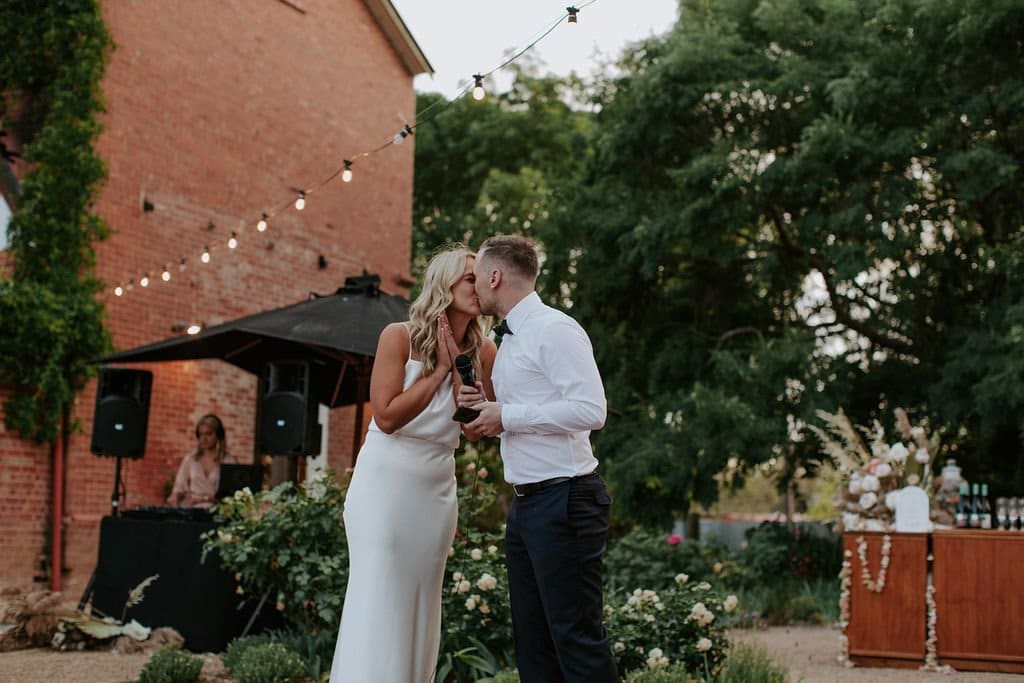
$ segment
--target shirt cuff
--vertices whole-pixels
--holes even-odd
[[[503,404],[501,414],[503,430],[509,432],[524,431],[527,426],[526,411],[526,406],[522,404]]]

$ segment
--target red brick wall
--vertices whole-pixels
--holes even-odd
[[[114,232],[98,249],[97,274],[111,285],[135,277],[136,287],[124,297],[102,294],[116,348],[123,349],[169,337],[175,324],[196,321],[211,324],[301,300],[310,292],[329,293],[364,269],[381,275],[384,290],[403,295],[410,254],[413,140],[357,160],[352,183],[333,182],[309,197],[305,211],[283,210],[262,235],[253,227],[260,213],[290,203],[294,187],[313,187],[351,157],[387,142],[415,112],[412,80],[361,0],[302,0],[303,13],[278,0],[179,0],[174,3],[104,1],[103,14],[116,45],[103,82],[107,109],[98,149],[108,166],[108,178],[97,207]],[[226,425],[230,450],[244,461],[252,459],[256,378],[219,360],[136,365],[154,372],[146,456],[122,464],[129,506],[160,503],[183,455],[194,447],[193,427],[200,415],[217,412]],[[6,529],[0,536],[0,586],[30,583],[45,542],[51,477],[48,451],[0,431],[0,504]],[[95,386],[95,381],[78,398],[75,413],[84,430],[73,436],[67,457],[65,589],[73,594],[84,586],[95,564],[98,522],[110,509],[115,462],[89,453]],[[354,409],[337,409],[330,419],[330,464],[340,471],[350,463]],[[224,245],[232,229],[239,233],[240,246],[232,252]],[[173,264],[171,282],[163,283],[158,274],[165,261]],[[198,262],[203,245],[213,248],[211,264]],[[147,270],[153,282],[144,290],[136,282]],[[175,267],[182,256],[189,258],[184,272]]]

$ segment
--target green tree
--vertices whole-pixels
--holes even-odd
[[[66,0],[44,3],[27,0],[4,0],[0,5],[0,43],[6,47],[0,54],[0,120],[26,146],[24,156],[29,165],[9,229],[13,273],[0,282],[0,383],[15,390],[5,407],[5,423],[27,438],[52,443],[68,418],[73,398],[93,372],[87,361],[110,349],[109,335],[103,325],[103,307],[95,298],[102,285],[93,275],[94,257],[92,243],[107,236],[107,225],[91,211],[106,170],[91,146],[101,130],[97,115],[101,110],[100,83],[111,43],[95,0]]]
[[[1021,400],[1019,243],[1022,223],[1022,46],[1024,11],[1020,3],[866,2],[721,0],[682,3],[680,21],[671,33],[635,46],[621,61],[628,73],[601,86],[594,151],[582,180],[538,235],[547,251],[548,292],[571,293],[572,311],[592,334],[614,414],[596,440],[625,508],[637,518],[660,519],[717,497],[716,473],[738,483],[748,468],[776,457],[787,464],[783,478],[814,468],[816,445],[793,435],[815,408],[840,405],[862,422],[898,405],[945,419],[948,440],[967,461],[967,473],[1022,482]],[[1003,458],[986,457],[997,444]]]

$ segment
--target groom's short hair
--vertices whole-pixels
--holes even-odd
[[[537,248],[532,241],[522,235],[498,235],[489,238],[482,243],[480,250],[482,258],[498,262],[514,277],[527,281],[531,284],[535,282],[539,271]]]

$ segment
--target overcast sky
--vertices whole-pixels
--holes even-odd
[[[458,94],[474,73],[488,73],[517,51],[531,43],[564,16],[568,5],[579,7],[578,24],[560,23],[528,53],[543,60],[547,71],[563,76],[574,70],[584,77],[592,74],[601,59],[617,56],[626,44],[649,36],[665,33],[677,18],[677,0],[540,0],[391,0],[435,70],[434,77],[423,75],[414,80],[417,91],[438,91],[450,99]],[[505,83],[498,77],[499,88]]]

